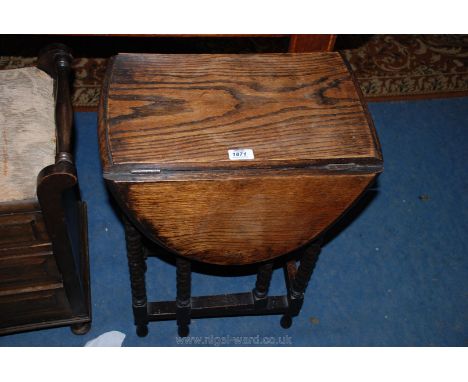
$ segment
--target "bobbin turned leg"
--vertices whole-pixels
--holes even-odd
[[[124,216],[123,218],[124,222],[128,263],[130,276],[132,295],[132,303],[135,325],[138,327],[136,331],[138,336],[143,337],[148,334],[147,300],[145,278],[146,265],[143,253],[143,247],[141,234],[136,229],[128,219]]]
[[[180,337],[186,337],[189,333],[189,329],[191,310],[191,265],[190,261],[179,256],[176,258],[176,269],[177,294],[176,303],[176,317],[178,328],[178,333]]]
[[[258,271],[257,276],[255,287],[253,290],[253,293],[255,304],[259,306],[264,306],[267,302],[267,297],[272,275],[273,269],[273,262],[268,262],[270,263],[265,263],[260,266]]]
[[[305,249],[305,250],[300,261],[300,265],[295,273],[291,283],[288,286],[288,292],[289,312],[282,316],[280,323],[283,328],[289,328],[292,324],[292,317],[297,316],[299,313],[302,307],[305,291],[309,282],[317,261],[321,248],[319,243],[314,243]],[[290,275],[286,277],[291,277]]]

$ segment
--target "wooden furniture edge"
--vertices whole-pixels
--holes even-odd
[[[193,166],[180,167],[180,165],[169,166],[165,164],[161,166],[156,163],[133,164],[129,163],[121,164],[114,164],[113,160],[108,127],[108,96],[114,72],[115,63],[119,55],[123,56],[128,55],[134,56],[138,53],[122,53],[111,58],[107,66],[101,93],[98,117],[98,132],[101,160],[103,167],[103,171],[105,179],[116,180],[130,180],[129,175],[140,171],[156,168],[160,170],[164,168],[165,171],[179,170],[184,171],[188,170],[195,171],[200,170],[195,163]],[[339,173],[345,173],[370,172],[381,172],[383,169],[383,160],[379,141],[363,95],[358,85],[356,78],[351,70],[349,65],[340,52],[323,52],[322,53],[334,55],[340,59],[349,75],[353,84],[360,102],[361,108],[370,129],[375,150],[376,156],[371,156],[359,158],[347,158],[345,162],[352,162],[356,164],[358,169],[350,168],[346,169],[345,167],[339,168],[340,160],[334,159],[333,158],[320,160],[307,160],[307,164],[298,161],[294,166],[298,168],[305,168],[322,173],[329,172],[335,174],[339,171]],[[306,53],[266,53],[261,55],[299,56],[303,54],[314,54],[320,52],[308,52]],[[282,163],[279,162],[272,165],[259,165],[256,169],[271,169],[275,167],[281,167]],[[237,166],[255,168],[250,163],[238,163]],[[214,168],[210,167],[210,170],[221,170],[228,169],[228,163],[226,167]],[[132,179],[143,179],[140,177],[136,176]],[[333,166],[333,168],[327,168],[327,164]],[[210,57],[213,54],[203,54]],[[200,56],[197,53],[192,55]],[[154,179],[161,179],[159,176]],[[146,179],[149,177],[146,173]],[[222,56],[225,54],[217,54]],[[370,167],[366,170],[366,166]],[[122,175],[122,179],[118,175]]]
[[[349,62],[345,58],[343,53],[339,51],[339,53],[344,64],[348,71],[360,100],[361,105],[368,124],[371,131],[372,136],[377,155],[377,159],[379,159],[381,163],[382,167],[383,172],[383,158],[381,146],[380,141],[377,134],[373,120],[368,109],[367,103],[365,99],[359,84],[356,76],[353,71]]]
[[[112,155],[109,144],[108,129],[108,94],[112,76],[114,64],[116,56],[112,56],[108,61],[101,90],[100,99],[98,109],[98,136],[100,156],[102,167],[104,172],[108,171],[112,165]]]
[[[57,142],[55,163],[42,169],[37,178],[37,195],[39,204],[43,213],[45,224],[50,237],[57,264],[63,277],[63,283],[73,314],[79,316],[89,316],[89,311],[86,306],[86,292],[80,276],[89,278],[89,271],[81,273],[74,261],[72,245],[68,224],[73,224],[67,220],[66,202],[64,196],[65,191],[75,189],[71,208],[78,208],[78,221],[75,229],[78,229],[81,241],[79,255],[80,261],[84,261],[83,256],[87,256],[83,246],[87,244],[87,238],[83,237],[83,229],[87,229],[86,218],[83,222],[83,204],[79,192],[77,175],[72,153],[73,113],[70,88],[70,75],[72,58],[71,53],[67,47],[61,44],[51,44],[40,51],[37,67],[54,77],[55,101],[55,117]]]

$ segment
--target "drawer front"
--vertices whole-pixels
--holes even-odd
[[[31,245],[43,243],[48,241],[48,236],[42,214],[41,212],[21,212],[17,213],[0,215],[0,249],[8,248],[27,245]]]
[[[27,329],[34,329],[35,325],[38,327],[47,322],[70,319],[73,316],[63,288],[47,290],[4,296],[0,296],[0,334],[16,331],[15,328],[21,326],[27,326]]]

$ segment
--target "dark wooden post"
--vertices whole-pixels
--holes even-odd
[[[304,293],[310,280],[312,273],[314,269],[321,249],[319,245],[314,243],[307,248],[304,253],[299,266],[292,285],[291,292],[295,297],[303,298]]]
[[[321,248],[321,241],[318,241],[308,246],[303,252],[299,267],[296,272],[292,271],[294,274],[293,278],[288,285],[288,294],[289,312],[284,315],[281,319],[281,326],[284,328],[289,328],[292,324],[292,317],[297,316],[301,309],[303,304],[304,294],[309,282],[319,256]]]
[[[184,337],[189,334],[189,329],[191,309],[191,262],[188,260],[179,256],[176,259],[176,280],[177,286],[176,309],[176,317],[178,328],[178,332],[179,336]]]
[[[64,160],[72,162],[71,150],[72,144],[73,111],[71,98],[70,85],[70,81],[71,63],[73,58],[69,49],[65,46],[61,44],[52,44],[43,49],[39,55],[37,67],[52,76],[55,80],[55,118],[57,139],[56,152],[56,162]]]
[[[266,297],[267,297],[272,275],[273,271],[273,262],[269,262],[261,265],[258,270],[255,288],[253,289],[253,293],[254,299],[256,304],[266,304],[267,300]]]
[[[132,303],[135,323],[137,327],[137,335],[143,337],[147,335],[148,331],[147,325],[148,321],[147,310],[147,300],[145,278],[145,272],[146,266],[143,254],[143,247],[141,235],[125,215],[123,218],[124,222],[126,240],[128,263],[129,268],[132,294]]]
[[[64,44],[51,44],[43,49],[39,54],[37,67],[47,73],[54,78],[55,98],[55,118],[57,142],[55,164],[46,167],[38,174],[37,183],[37,194],[48,232],[51,239],[57,264],[62,274],[64,287],[74,315],[83,317],[91,315],[88,298],[89,290],[82,277],[81,264],[85,260],[81,246],[76,246],[72,239],[71,231],[83,237],[80,232],[83,222],[80,218],[76,216],[76,211],[81,211],[83,204],[80,199],[76,169],[73,162],[72,149],[73,112],[70,93],[70,76],[72,57],[70,50]],[[90,329],[89,321],[81,324],[73,325],[72,330],[78,334],[84,334]],[[80,260],[80,264],[75,263],[74,255]]]

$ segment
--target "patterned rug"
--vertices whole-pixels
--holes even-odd
[[[375,35],[366,37],[361,36],[362,44],[355,48],[342,51],[355,74],[364,95],[368,101],[456,96],[468,95],[468,35]]]
[[[367,101],[380,101],[384,100],[462,96],[468,95],[468,35],[376,35],[368,36],[359,35],[355,36],[343,36],[355,46],[351,49],[343,49],[342,53],[349,63]],[[98,104],[101,84],[104,76],[107,58],[76,58],[74,62],[73,101],[76,110],[95,110]],[[0,56],[0,70],[35,65],[36,59],[28,57]]]

